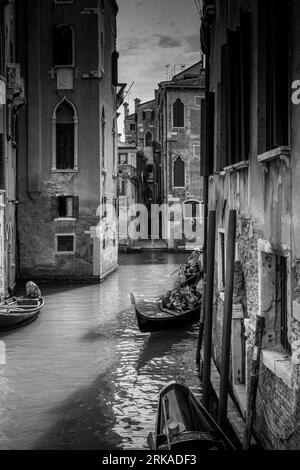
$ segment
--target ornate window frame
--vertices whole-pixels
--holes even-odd
[[[71,173],[78,172],[78,115],[77,110],[74,104],[65,96],[55,105],[55,107],[51,118],[52,124],[52,172],[61,173]],[[74,128],[74,168],[70,169],[57,169],[56,162],[56,128],[57,120],[56,115],[58,108],[64,103],[68,103],[72,108],[74,112],[73,116]]]

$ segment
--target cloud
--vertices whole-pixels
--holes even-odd
[[[179,39],[175,38],[172,36],[165,35],[161,35],[157,34],[156,36],[159,38],[158,45],[159,46],[165,48],[170,48],[179,47],[181,46],[181,42]]]
[[[193,52],[200,51],[200,39],[199,34],[192,34],[194,35],[189,35],[184,37],[184,41],[187,47],[186,48],[187,51],[189,52]]]

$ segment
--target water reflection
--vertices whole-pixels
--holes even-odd
[[[179,263],[185,259],[186,255],[169,255],[160,252],[121,256],[119,271],[101,285],[54,287],[43,288],[47,303],[38,321],[21,329],[0,336],[7,344],[7,365],[0,367],[0,449],[84,449],[146,448],[146,439],[148,432],[154,429],[158,391],[167,381],[177,379],[197,388],[198,382],[194,361],[197,327],[152,334],[142,334],[137,327],[135,317],[131,310],[129,292],[134,292],[138,298],[150,298],[166,290],[175,281],[170,275]]]

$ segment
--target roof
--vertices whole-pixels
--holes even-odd
[[[141,106],[148,105],[150,103],[151,103],[155,104],[156,102],[156,100],[154,99],[147,101],[139,104],[138,107],[143,107]]]

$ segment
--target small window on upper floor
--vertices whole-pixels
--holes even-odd
[[[55,119],[55,168],[58,170],[76,169],[77,164],[75,156],[76,154],[77,139],[75,131],[76,123],[75,124],[76,119],[75,110],[71,103],[64,101],[56,108]]]
[[[75,41],[73,29],[69,25],[65,24],[62,24],[54,27],[53,50],[53,61],[55,66],[68,67],[75,65]]]
[[[122,153],[124,154],[119,154],[119,164],[127,164],[128,162],[128,154],[126,153]]]
[[[195,96],[194,101],[195,99],[195,104],[196,106],[200,106],[201,104],[201,98],[202,100],[201,96]]]
[[[134,124],[130,124],[130,130],[136,130],[136,125]]]
[[[54,3],[57,4],[69,4],[73,3],[74,0],[54,0]]]
[[[179,97],[174,103],[173,106],[173,127],[176,128],[183,128],[184,126],[184,104]]]
[[[179,156],[178,156],[174,162],[174,172],[173,183],[173,187],[185,187],[185,164],[183,159]]]
[[[60,196],[56,197],[52,197],[51,202],[52,219],[67,218],[72,218],[77,219],[79,215],[79,197],[71,196]]]
[[[56,253],[59,254],[66,254],[70,255],[75,253],[75,235],[73,234],[56,234]]]
[[[145,135],[145,147],[149,147],[152,146],[153,137],[151,132],[152,131],[148,130]]]

